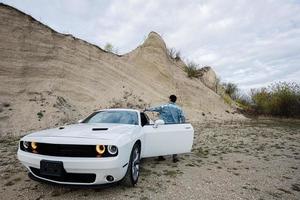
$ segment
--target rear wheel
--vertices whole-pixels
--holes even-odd
[[[125,176],[122,181],[124,185],[131,187],[132,187],[138,182],[140,166],[140,147],[138,143],[136,143],[133,147],[133,149],[132,149],[128,165],[128,168]]]

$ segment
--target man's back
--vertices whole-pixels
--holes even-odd
[[[163,105],[149,109],[149,111],[154,111],[159,112],[160,116],[160,118],[164,120],[166,124],[167,123],[184,123],[185,121],[185,117],[181,108],[174,103],[170,103]]]

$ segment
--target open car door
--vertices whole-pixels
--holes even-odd
[[[192,125],[188,123],[184,123],[182,124],[163,124],[147,125],[143,126],[144,136],[144,145],[142,145],[142,157],[150,157],[167,155],[176,154],[186,153],[190,152],[193,144],[194,131]]]

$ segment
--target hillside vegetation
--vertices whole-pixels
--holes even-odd
[[[229,83],[223,84],[225,90],[225,94],[227,95],[237,102],[240,107],[248,114],[273,116],[284,117],[289,117],[300,118],[300,85],[296,83],[292,82],[279,82],[268,85],[270,86],[255,89],[251,89],[251,92],[249,96],[239,94],[239,90],[237,84]]]

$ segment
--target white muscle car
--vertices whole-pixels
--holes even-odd
[[[194,132],[192,125],[188,123],[178,124],[165,124],[163,120],[157,120],[153,124],[146,114],[137,110],[129,109],[107,109],[96,111],[85,119],[76,124],[36,132],[25,136],[20,140],[18,152],[18,158],[29,171],[29,175],[34,179],[61,184],[84,185],[91,185],[111,183],[119,181],[123,181],[126,185],[133,186],[137,183],[139,177],[140,163],[141,158],[184,153],[190,152],[192,147]]]

